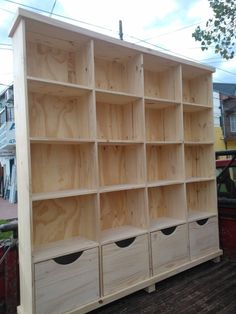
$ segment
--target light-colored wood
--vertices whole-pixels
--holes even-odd
[[[147,178],[148,182],[163,180],[179,180],[183,179],[183,165],[182,146],[179,144],[173,145],[147,145],[146,149],[147,159]]]
[[[189,221],[196,220],[199,218],[206,218],[217,214],[217,206],[216,185],[215,180],[210,181],[200,182],[188,183],[186,186],[187,201],[187,205],[189,216]]]
[[[207,221],[203,225],[199,225],[198,222],[191,222],[189,225],[190,250],[190,255],[192,259],[198,257],[208,254],[215,251],[219,248],[219,239],[218,222],[217,217],[213,217],[205,220]]]
[[[120,105],[115,102],[106,102],[102,101],[97,103],[96,109],[97,115],[97,135],[99,139],[112,140],[119,140],[140,141],[144,140],[144,120],[142,112],[142,100],[137,100]]]
[[[212,111],[211,109],[207,109],[203,110],[202,109],[197,107],[198,110],[188,110],[189,106],[184,106],[184,141],[201,142],[213,141],[214,139],[212,129],[213,131],[213,122]]]
[[[150,216],[150,226],[149,228],[151,232],[164,229],[167,228],[173,227],[186,223],[186,219],[178,219],[171,217],[166,217],[162,216],[164,217],[151,218]]]
[[[156,291],[156,287],[154,283],[153,285],[151,285],[145,288],[144,290],[148,293],[150,294],[151,293]]]
[[[95,137],[95,132],[92,117],[94,116],[93,109],[92,97],[91,93],[81,96],[71,96],[65,97],[50,93],[50,95],[30,91],[29,96],[29,110],[30,132],[31,137],[67,138],[82,139],[90,139]]]
[[[64,145],[48,144],[32,144],[31,149],[32,184],[33,193],[39,193],[61,191],[75,189],[86,189],[84,188],[92,189],[96,187],[95,164],[95,159],[94,144],[69,145],[63,146]],[[46,176],[48,180],[44,180]]]
[[[33,242],[35,247],[67,239],[80,236],[93,240],[97,240],[98,235],[96,233],[96,224],[98,223],[96,215],[97,206],[96,201],[96,194],[92,195],[87,195],[54,199],[33,202]]]
[[[93,301],[99,298],[99,287],[98,264],[98,248],[94,248],[83,252],[81,256],[75,261],[66,265],[59,265],[55,260],[50,260],[35,264],[35,283],[36,305],[36,314],[49,314],[63,313],[70,310]]]
[[[210,178],[214,177],[215,173],[215,165],[214,160],[212,156],[214,149],[213,145],[205,144],[207,145],[202,145],[198,144],[200,145],[185,145],[185,167],[186,179],[197,178],[195,177],[202,178]]]
[[[220,263],[221,261],[221,257],[219,256],[215,258],[212,260],[214,263]]]
[[[144,189],[134,189],[136,190],[116,191],[118,192],[102,193],[100,196],[101,226],[101,230],[103,230],[120,227],[124,226],[129,225],[139,228],[147,228],[146,214],[145,209],[146,209]]]
[[[187,211],[186,206],[184,188],[184,184],[180,185],[171,185],[167,186],[150,188],[148,189],[149,203],[149,212],[151,225],[151,229],[154,230],[154,226],[159,227],[159,219],[161,219],[160,224],[161,226],[165,218],[164,223],[168,222],[169,217],[169,223],[173,222],[175,226],[175,224],[178,220],[182,221],[186,221],[186,213]]]
[[[32,236],[31,231],[32,227],[31,218],[31,201],[29,192],[31,175],[30,168],[30,153],[28,135],[29,137],[28,122],[28,107],[27,92],[26,69],[24,61],[26,55],[25,46],[25,22],[23,19],[19,24],[15,32],[13,40],[14,54],[13,53],[14,69],[14,103],[16,132],[17,177],[18,197],[17,196],[18,206],[18,214],[19,246],[20,279],[20,300],[22,313],[33,313],[34,296],[33,287],[33,278],[32,259],[31,255],[32,251]]]
[[[188,230],[187,224],[177,226],[172,233],[167,235],[163,233],[166,229],[154,232],[151,233],[151,246],[152,252],[153,274],[155,275],[159,273],[165,272],[171,269],[175,269],[178,266],[183,264],[189,260],[188,237]]]
[[[100,184],[102,187],[105,186],[127,184],[139,184],[144,183],[144,149],[143,145],[138,144],[136,145],[123,146],[103,145],[99,145],[99,152],[98,159],[99,157],[100,180]]]
[[[134,241],[129,246],[125,247],[118,247],[115,243],[102,246],[103,277],[104,295],[107,295],[118,291],[142,281],[149,277],[149,270],[148,247],[148,234],[142,235],[136,237]]]
[[[183,140],[182,136],[182,132],[181,115],[182,115],[181,108],[179,104],[172,104],[159,102],[155,103],[151,103],[150,101],[145,102],[146,138],[147,141],[179,141]]]

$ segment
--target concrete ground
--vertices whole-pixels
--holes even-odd
[[[12,204],[0,197],[0,220],[5,219],[12,219],[17,218],[17,204]]]

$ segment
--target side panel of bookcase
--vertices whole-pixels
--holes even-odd
[[[24,66],[25,54],[25,24],[23,19],[16,30],[13,38],[14,54],[14,98],[15,112],[16,134],[16,149],[17,161],[18,207],[19,244],[19,255],[21,298],[21,309],[23,313],[33,313],[33,297],[32,280],[31,239],[31,204],[29,187],[30,185],[30,152],[28,138],[28,120],[27,97],[27,93],[26,70]]]

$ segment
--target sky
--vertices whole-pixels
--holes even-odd
[[[0,0],[0,91],[13,82],[13,73],[12,50],[11,39],[7,36],[16,12],[17,8],[20,7],[62,20],[112,37],[119,38],[119,20],[122,20],[124,37],[124,40],[130,42],[156,50],[209,65],[215,67],[216,71],[213,76],[213,81],[223,83],[236,83],[236,56],[234,59],[227,61],[214,54],[214,50],[212,47],[207,51],[202,51],[200,47],[200,43],[195,41],[191,34],[198,25],[204,27],[206,22],[212,15],[212,11],[207,0],[121,0],[117,1],[109,0]]]

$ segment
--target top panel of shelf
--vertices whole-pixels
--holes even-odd
[[[163,59],[163,61],[170,62],[174,64],[181,63],[192,67],[193,72],[198,69],[198,71],[203,72],[209,72],[213,73],[215,70],[211,67],[171,55],[155,50],[153,50],[123,41],[101,34],[70,24],[33,12],[20,8],[18,8],[18,12],[10,31],[8,36],[13,37],[14,33],[23,18],[26,22],[26,28],[33,32],[39,33],[43,35],[47,34],[49,36],[53,35],[59,39],[64,39],[68,41],[81,41],[85,43],[90,39],[92,39],[115,45],[113,49],[117,49],[119,46],[123,51],[122,47],[126,49],[127,54],[134,53],[132,54],[142,53],[155,56]]]

